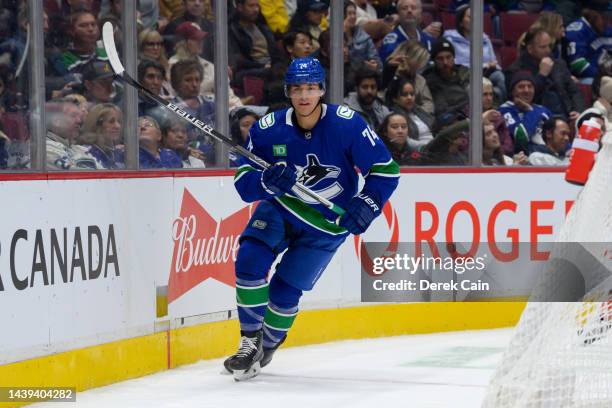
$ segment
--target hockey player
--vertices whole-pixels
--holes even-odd
[[[241,338],[238,352],[225,360],[224,366],[238,380],[248,379],[258,374],[261,367],[269,363],[274,352],[284,340],[297,315],[299,299],[304,291],[311,290],[337,250],[349,233],[362,234],[381,210],[398,184],[399,168],[378,136],[355,112],[346,107],[321,103],[325,88],[325,74],[319,60],[307,57],[292,60],[285,77],[285,92],[293,107],[266,115],[251,128],[246,148],[273,165],[263,171],[246,159],[242,159],[234,179],[235,186],[242,199],[248,202],[260,201],[240,239],[240,245],[235,266],[237,307],[241,331]],[[346,213],[337,221],[334,213],[293,188],[296,180],[345,209]],[[269,281],[268,273],[277,256],[286,250]],[[365,184],[358,194],[358,177],[355,166],[365,178]]]

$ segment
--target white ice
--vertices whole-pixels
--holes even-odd
[[[78,393],[76,406],[113,408],[142,407],[152,408],[156,407],[273,408],[310,408],[339,407],[362,408],[406,407],[425,408],[436,407],[471,408],[480,406],[488,382],[510,337],[511,329],[499,329],[401,336],[386,338],[345,341],[317,345],[279,349],[273,361],[259,376],[244,382],[235,382],[232,376],[221,375],[222,359],[209,360],[148,376]],[[32,405],[52,408],[75,407],[74,403],[54,403]]]

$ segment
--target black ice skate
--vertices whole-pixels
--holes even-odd
[[[275,352],[284,342],[286,338],[286,335],[275,347],[271,348],[263,348],[263,355],[262,359],[260,362],[261,369],[262,368],[268,365],[271,361]]]
[[[230,357],[224,361],[224,366],[228,372],[232,373],[236,381],[241,381],[249,379],[258,375],[261,369],[260,362],[263,356],[262,339],[262,330],[255,332],[242,332],[239,348],[236,354]]]

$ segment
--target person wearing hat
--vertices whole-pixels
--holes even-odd
[[[567,50],[568,62],[572,73],[579,78],[585,83],[591,83],[597,73],[598,61],[605,52],[612,52],[612,28],[608,22],[612,13],[611,4],[607,1],[591,1],[582,9],[582,17],[568,25],[566,29]]]
[[[536,25],[529,29],[525,36],[524,45],[517,60],[505,70],[508,91],[510,92],[510,80],[517,71],[527,70],[531,73],[535,81],[535,102],[544,106],[555,114],[564,116],[573,121],[586,106],[582,92],[572,78],[565,61],[552,58],[552,38],[546,30]]]
[[[469,71],[466,67],[455,64],[455,51],[451,42],[444,38],[440,38],[432,47],[431,56],[434,66],[429,68],[424,74],[428,86],[434,99],[435,113],[436,118],[442,123],[447,122],[446,117],[458,114],[466,114],[469,102]]]
[[[211,20],[207,16],[207,12],[210,12],[210,2],[202,0],[182,0],[184,11],[181,15],[169,22],[162,32],[165,38],[175,36],[177,28],[184,22],[192,22],[198,25],[204,31],[210,34],[204,39],[205,45],[201,56],[211,62],[214,58],[214,26]],[[174,44],[177,39],[171,42]],[[167,49],[168,53],[172,49]],[[168,3],[166,0],[164,3]]]
[[[201,56],[203,52],[204,40],[208,35],[195,22],[184,22],[178,26],[175,32],[178,40],[175,46],[175,54],[167,61],[170,68],[179,61],[190,59],[197,59],[203,70],[203,76],[200,88],[200,94],[214,99],[215,87],[215,72],[214,64]],[[229,108],[232,109],[243,105],[241,99],[236,96],[232,88],[228,85]]]
[[[298,0],[296,13],[293,16],[290,21],[289,26],[290,31],[304,31],[309,33],[313,39],[313,52],[318,50],[320,48],[319,39],[320,36],[323,31],[322,23],[324,18],[327,14],[329,8],[329,4],[328,0]]]
[[[119,100],[120,98],[115,92],[113,81],[114,73],[109,63],[105,61],[93,60],[86,64],[83,70],[82,76],[84,92],[84,95],[88,102],[95,104],[102,103],[111,103]]]
[[[386,63],[387,59],[399,44],[409,39],[419,40],[427,50],[431,51],[435,38],[428,32],[427,28],[423,31],[419,29],[422,17],[422,7],[421,0],[399,0],[396,5],[399,23],[393,31],[385,36],[379,50],[381,60]],[[429,26],[436,26],[440,23],[433,23]]]
[[[541,127],[543,122],[553,116],[550,110],[543,106],[534,103],[534,98],[536,86],[536,81],[533,75],[528,71],[517,71],[511,79],[510,92],[512,99],[501,105],[499,109],[513,138],[516,153],[522,151],[527,154],[534,150],[535,145],[544,145]]]

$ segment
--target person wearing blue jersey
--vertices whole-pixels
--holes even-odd
[[[582,12],[582,18],[569,24],[566,29],[567,51],[567,55],[570,71],[585,83],[591,83],[597,72],[599,60],[605,52],[612,53],[612,29],[607,23],[605,13],[611,13],[610,6],[607,4],[594,2],[598,4],[591,4],[585,7]]]
[[[308,57],[293,59],[285,76],[285,93],[292,107],[268,114],[251,127],[246,145],[251,152],[272,164],[265,170],[243,157],[234,178],[235,187],[244,202],[260,201],[241,237],[235,267],[237,305],[241,336],[238,352],[225,360],[224,367],[238,380],[248,379],[258,374],[261,368],[270,362],[275,351],[284,340],[298,313],[298,303],[303,291],[311,290],[348,234],[362,234],[378,215],[398,184],[399,168],[376,133],[351,108],[323,103],[322,98],[325,92],[325,73],[318,59]],[[297,181],[346,210],[340,219],[330,210],[294,188]],[[277,256],[284,252],[270,280],[268,273]],[[359,192],[356,167],[366,180]]]
[[[411,39],[418,41],[430,52],[436,38],[428,32],[433,31],[435,26],[437,30],[436,34],[439,35],[440,28],[438,23],[433,23],[424,30],[419,29],[422,17],[422,7],[421,0],[399,0],[396,5],[399,23],[393,31],[385,36],[379,50],[380,58],[384,64],[398,65],[397,61],[387,61],[397,46],[404,41]]]

